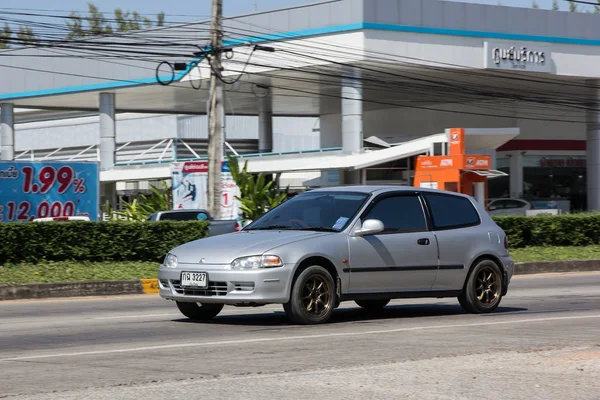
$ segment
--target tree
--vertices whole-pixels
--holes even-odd
[[[35,35],[30,27],[25,27],[21,25],[17,33],[17,37],[19,40],[19,44],[24,46],[28,45],[32,45],[39,41],[39,38]]]
[[[118,8],[114,10],[114,27],[112,22],[107,20],[102,12],[92,3],[88,3],[88,12],[85,17],[75,12],[71,13],[66,24],[69,30],[68,39],[81,38],[89,36],[111,35],[114,31],[123,32],[134,30],[139,30],[143,28],[148,28],[164,26],[165,15],[163,11],[156,16],[156,23],[149,18],[143,17],[136,11],[132,12],[123,10]]]
[[[600,0],[597,0],[597,2],[599,5],[594,6],[594,13],[599,14],[600,12]]]
[[[171,209],[172,200],[171,193],[171,189],[165,181],[161,181],[161,188],[152,187],[152,193],[149,195],[142,195],[139,199],[134,199],[131,203],[123,202],[125,206],[125,211],[114,212],[115,215],[122,217],[128,220],[139,221],[144,221],[152,214],[159,211],[166,211]]]
[[[552,6],[552,10],[554,11],[558,11],[559,9],[558,0],[553,0]]]
[[[577,12],[578,10],[577,4],[572,2],[569,2],[569,11],[572,12]]]
[[[536,9],[540,8],[539,7],[538,3],[534,0],[532,4],[532,8]]]
[[[7,23],[5,23],[4,27],[0,32],[0,49],[5,49],[10,48],[10,43],[13,33],[10,27]]]
[[[251,221],[256,219],[269,210],[284,202],[288,196],[288,188],[285,192],[278,190],[273,181],[266,182],[266,177],[261,173],[257,175],[248,172],[247,167],[247,160],[241,170],[237,158],[228,155],[229,167],[232,177],[240,191],[240,195],[235,198],[240,201],[241,205],[242,217],[243,221]]]

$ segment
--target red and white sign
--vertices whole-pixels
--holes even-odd
[[[208,161],[193,161],[195,162],[174,163],[172,169],[173,191],[173,205],[174,209],[207,209],[208,166]],[[232,177],[229,169],[228,162],[222,163],[221,186],[221,219],[236,219],[240,216],[239,202],[236,198],[239,194],[239,189]]]

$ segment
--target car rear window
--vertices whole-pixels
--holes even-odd
[[[172,213],[165,213],[160,216],[160,220],[167,221],[181,221],[202,220],[206,220],[206,213],[196,212],[174,212]]]
[[[468,198],[444,194],[430,193],[423,193],[426,200],[432,216],[434,229],[440,230],[458,228],[478,225],[480,222],[479,214],[471,202]]]

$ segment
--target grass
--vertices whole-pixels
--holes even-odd
[[[0,285],[33,283],[69,282],[103,280],[131,280],[145,278],[156,278],[159,264],[151,262],[44,262],[46,263],[34,264],[0,265]]]
[[[67,282],[101,280],[130,280],[146,278],[157,278],[158,263],[148,262],[49,262],[45,263],[35,264],[0,265],[0,285],[32,283]],[[511,257],[517,262],[525,262],[567,260],[600,259],[600,245],[579,247],[533,247],[511,250]]]
[[[533,247],[514,249],[510,251],[511,257],[517,262],[557,261],[562,260],[575,260],[600,259],[600,245],[589,245],[591,246],[551,247]]]

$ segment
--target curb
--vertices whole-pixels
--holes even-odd
[[[23,284],[24,285],[0,285],[0,301],[7,300],[36,299],[49,298],[74,297],[103,296],[119,295],[152,294],[159,292],[158,279],[142,279],[140,280],[114,281],[65,282],[57,283]]]
[[[105,296],[118,295],[149,294],[159,293],[158,279],[141,279],[139,280],[117,281],[100,281],[57,283],[49,283],[0,286],[0,301],[8,300],[35,299],[69,297]],[[579,260],[575,261],[558,261],[527,263],[515,263],[515,275],[526,275],[546,273],[585,272],[600,271],[600,260]]]
[[[522,275],[546,273],[584,272],[600,271],[600,260],[568,260],[564,261],[552,261],[544,262],[522,263],[515,263],[515,275]]]

